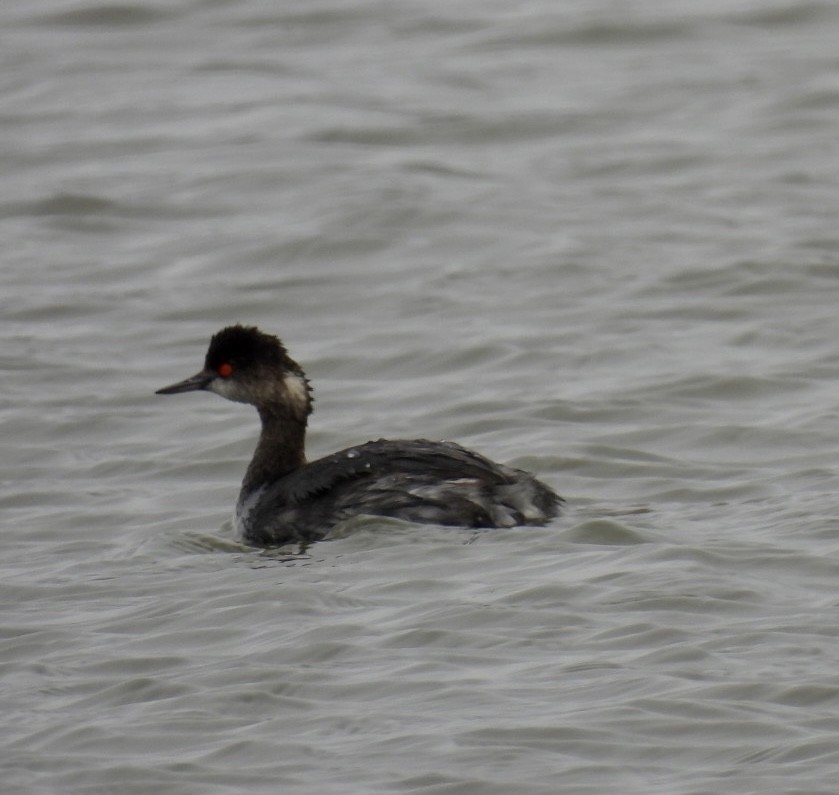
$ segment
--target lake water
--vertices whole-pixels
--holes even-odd
[[[839,744],[839,6],[827,0],[602,0],[498,2],[419,0],[187,1],[6,0],[0,9],[2,404],[0,620],[0,768],[4,793],[180,795],[399,793],[418,795],[836,793]],[[567,498],[568,512],[548,527],[479,532],[358,519],[301,555],[241,547],[233,539],[230,515],[258,427],[253,409],[200,394],[161,399],[153,390],[199,370],[210,334],[234,321],[279,333],[315,384],[310,457],[380,436],[448,438],[535,473]]]

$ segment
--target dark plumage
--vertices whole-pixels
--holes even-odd
[[[158,391],[159,395],[204,389],[257,407],[263,425],[260,439],[242,485],[236,512],[237,528],[245,540],[262,546],[322,539],[338,522],[359,514],[389,516],[414,522],[471,527],[507,527],[522,524],[542,524],[558,514],[563,500],[529,473],[503,466],[451,442],[379,440],[350,448],[307,464],[304,458],[305,430],[312,403],[310,387],[301,368],[290,358],[280,340],[253,327],[231,326],[213,336],[201,373]]]

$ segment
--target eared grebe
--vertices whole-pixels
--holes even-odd
[[[222,329],[211,339],[203,370],[190,378],[159,390],[156,394],[172,394],[205,389],[231,400],[255,405],[262,423],[261,436],[243,481],[236,508],[236,530],[245,541],[266,546],[320,540],[339,522],[355,515],[389,516],[414,522],[471,527],[508,527],[523,524],[542,524],[558,514],[563,499],[527,472],[499,465],[452,442],[375,440],[307,464],[304,447],[307,419],[312,410],[311,388],[301,368],[290,358],[280,340],[253,327],[233,326]]]

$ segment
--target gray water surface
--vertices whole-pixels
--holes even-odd
[[[316,0],[298,2],[7,0],[0,8],[0,75],[3,368],[0,591],[0,770],[4,792],[143,795],[402,793],[461,795],[835,793],[839,754],[839,463],[839,5],[819,1],[447,2]],[[158,398],[152,391],[199,369],[210,334],[234,321],[279,333],[315,383],[310,457],[380,436],[448,438],[535,473],[567,497],[568,513],[547,527],[480,532],[359,519],[305,552],[255,550],[235,544],[229,516],[258,430],[254,411],[205,394]]]

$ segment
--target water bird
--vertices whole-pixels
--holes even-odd
[[[417,523],[479,528],[493,528],[544,524],[558,514],[564,501],[552,489],[525,471],[498,464],[451,441],[379,439],[346,449],[309,463],[305,457],[305,435],[313,401],[312,390],[304,371],[289,355],[281,340],[254,327],[234,325],[222,329],[211,338],[201,372],[155,392],[164,395],[206,390],[233,401],[255,405],[261,421],[261,434],[244,477],[234,513],[237,534],[246,542],[265,547],[294,543],[306,544],[324,538],[339,522],[360,515],[392,517]]]

